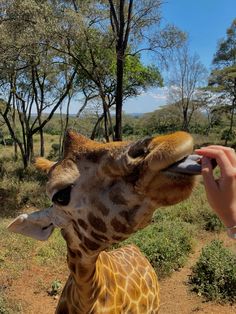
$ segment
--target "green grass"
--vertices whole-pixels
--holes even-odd
[[[20,274],[27,266],[27,262],[30,256],[34,251],[34,247],[35,241],[27,237],[12,233],[7,230],[7,226],[10,221],[4,219],[0,226],[0,246],[1,250],[0,257],[0,270],[8,271],[9,276],[11,273],[11,277],[14,278]]]
[[[16,302],[12,300],[10,300],[3,294],[1,294],[1,289],[0,292],[0,314],[21,314],[23,313],[21,304]]]
[[[38,246],[37,247],[35,254],[35,258],[36,262],[40,265],[48,266],[52,266],[56,264],[58,265],[66,261],[66,244],[60,233],[60,231],[56,229],[53,233],[51,237],[45,242],[40,242]]]

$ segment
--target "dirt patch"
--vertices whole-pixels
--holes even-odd
[[[67,278],[68,273],[66,267],[64,274],[60,273],[56,275],[55,270],[51,271],[50,269],[41,268],[34,265],[23,272],[20,277],[14,280],[9,281],[7,277],[3,278],[2,283],[6,288],[5,295],[7,296],[7,300],[11,308],[14,308],[10,305],[15,304],[17,309],[17,313],[28,314],[50,314],[54,313],[59,297],[58,295],[54,297],[49,295],[49,291],[52,283],[55,279],[60,280],[64,284]]]
[[[10,303],[19,305],[15,313],[30,314],[54,314],[59,297],[54,298],[47,293],[52,283],[55,279],[60,280],[64,286],[68,273],[66,263],[59,268],[40,267],[36,265],[32,264],[28,261],[29,266],[23,272],[20,277],[10,280],[6,274],[1,275],[0,286],[5,289],[5,294]],[[221,305],[210,302],[205,302],[203,298],[191,292],[187,283],[191,271],[191,267],[196,261],[201,251],[202,247],[213,239],[218,236],[212,235],[205,232],[197,242],[194,253],[189,258],[186,266],[179,271],[174,272],[171,277],[165,279],[160,282],[161,292],[161,303],[160,314],[189,314],[193,313],[208,314],[236,314],[236,305]],[[226,246],[232,246],[232,243],[223,233],[219,238],[225,242]]]
[[[160,282],[161,291],[160,294],[161,303],[160,314],[188,314],[192,313],[217,314],[236,314],[236,305],[230,305],[226,304],[222,305],[211,302],[207,302],[200,296],[190,291],[190,287],[188,284],[188,279],[191,272],[191,267],[194,265],[200,254],[202,247],[212,240],[216,237],[223,241],[226,246],[231,246],[232,242],[223,234],[217,236],[210,234],[203,233],[196,246],[194,253],[190,257],[185,267],[180,270],[173,273],[171,277],[165,279]]]

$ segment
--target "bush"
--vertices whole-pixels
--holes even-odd
[[[205,297],[209,300],[232,302],[236,302],[236,255],[228,249],[224,247],[222,242],[218,240],[214,240],[202,250],[202,252],[198,261],[192,270],[192,274],[190,277],[190,282],[193,286],[192,290]]]
[[[51,151],[49,153],[48,158],[51,159],[55,159],[56,157],[56,160],[59,156],[60,150],[59,152],[60,148],[60,144],[58,143],[53,143],[51,146]]]
[[[125,244],[130,243],[136,244],[145,255],[148,259],[160,277],[164,277],[170,275],[173,271],[178,269],[183,266],[189,253],[191,252],[193,243],[192,236],[194,229],[188,224],[177,219],[174,221],[168,221],[164,220],[158,224],[153,224],[149,226],[143,230],[139,231],[134,235],[124,242]]]
[[[39,171],[32,166],[31,166],[24,170],[20,167],[18,162],[16,162],[12,159],[4,158],[0,158],[0,199],[1,203],[0,216],[5,217],[15,216],[20,209],[27,206],[33,206],[41,208],[44,207],[48,207],[51,203],[46,194],[45,188],[47,177],[44,173]]]
[[[231,141],[235,139],[235,133],[233,130],[231,133],[229,129],[224,129],[221,134],[221,140],[226,140]]]
[[[153,222],[159,223],[162,219],[167,219],[171,221],[178,218],[187,223],[189,223],[201,229],[208,231],[217,232],[221,231],[224,227],[219,219],[209,206],[209,205],[206,199],[205,191],[203,185],[199,184],[195,189],[190,197],[186,200],[178,204],[169,207],[163,208],[158,209],[154,214],[153,218]]]

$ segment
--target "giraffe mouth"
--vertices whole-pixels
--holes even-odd
[[[169,172],[177,174],[196,175],[200,175],[201,173],[201,158],[203,158],[199,155],[193,154],[194,155],[189,155],[174,163],[165,169],[164,170],[165,172]]]
[[[178,174],[195,175],[200,175],[202,167],[201,166],[201,162],[202,156],[196,154],[192,154],[185,157],[171,165],[163,171],[167,171],[169,172]],[[211,163],[213,168],[215,168],[217,164],[216,161],[217,160],[211,159]]]

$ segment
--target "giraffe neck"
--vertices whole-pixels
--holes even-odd
[[[63,236],[66,240],[67,244],[67,261],[68,267],[70,271],[70,276],[64,289],[63,294],[65,298],[66,302],[68,308],[71,308],[70,313],[74,312],[80,314],[89,313],[92,309],[94,304],[101,289],[102,285],[102,281],[99,275],[99,263],[97,263],[98,259],[101,249],[94,251],[90,250],[86,247],[79,241],[74,242],[71,238],[69,231],[66,235],[64,232]],[[59,311],[56,313],[64,313]]]
[[[68,303],[76,308],[77,313],[89,313],[93,306],[98,294],[100,290],[101,285],[100,280],[97,269],[97,261],[99,253],[95,255],[88,257],[89,256],[83,257],[79,253],[68,248],[68,255],[67,259],[68,265],[70,272],[70,284],[68,288],[67,299],[69,298]]]

